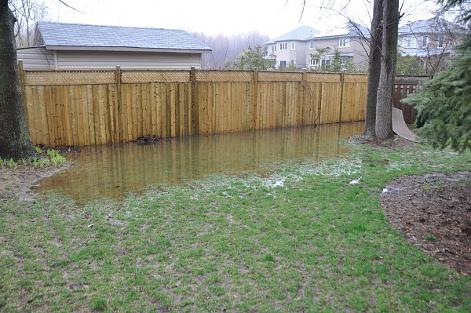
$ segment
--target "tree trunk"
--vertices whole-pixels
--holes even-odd
[[[371,33],[370,48],[368,74],[368,85],[366,109],[366,115],[364,135],[369,138],[375,137],[376,106],[378,86],[381,70],[381,58],[382,34],[383,0],[374,0],[373,15],[371,26]]]
[[[398,28],[399,18],[399,0],[388,0],[383,2],[383,23],[382,46],[381,71],[378,88],[376,114],[375,131],[377,138],[383,140],[393,137],[392,122],[392,101],[394,88],[395,70],[397,55]]]
[[[8,6],[8,0],[0,0],[0,156],[8,158],[22,158],[30,156],[33,150],[28,131],[27,126],[24,107],[22,101],[21,86],[19,81],[15,42],[14,33],[14,27],[15,19]]]

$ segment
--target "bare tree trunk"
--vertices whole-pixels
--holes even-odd
[[[368,85],[366,109],[366,115],[364,135],[369,138],[375,137],[376,106],[378,86],[381,70],[381,58],[382,34],[383,0],[375,0],[373,8],[373,16],[371,24],[371,28],[370,51],[369,56],[368,79]]]
[[[383,23],[382,46],[381,71],[378,88],[376,114],[375,132],[378,139],[384,140],[393,136],[392,123],[392,101],[394,88],[395,70],[397,55],[398,27],[399,19],[399,0],[388,0],[383,2]]]
[[[8,6],[8,0],[0,0],[0,156],[4,157],[21,158],[32,155],[33,148],[30,139],[25,117],[25,111],[22,102],[21,88],[18,73],[15,41],[14,34],[14,27],[15,19]]]

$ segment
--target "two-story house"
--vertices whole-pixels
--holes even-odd
[[[267,51],[267,58],[276,59],[276,67],[279,69],[285,69],[289,68],[296,69],[302,69],[306,67],[306,62],[307,42],[320,32],[309,26],[301,26],[268,42],[264,45]]]
[[[306,68],[314,70],[321,70],[332,63],[337,54],[339,56],[342,69],[350,63],[357,69],[363,69],[367,67],[368,63],[368,55],[369,45],[367,39],[369,35],[368,29],[362,26],[358,25],[347,24],[346,29],[340,29],[320,34],[316,34],[308,43],[305,64],[306,62]]]
[[[467,30],[456,24],[440,18],[432,18],[427,20],[421,20],[409,23],[399,28],[398,52],[404,56],[411,56],[419,58],[424,66],[424,68],[428,73],[431,69],[436,70],[445,66],[450,56],[452,56],[457,45],[461,43]]]

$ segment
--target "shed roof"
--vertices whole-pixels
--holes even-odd
[[[37,29],[42,42],[35,44],[40,44],[45,46],[50,49],[69,49],[72,47],[84,49],[91,49],[95,50],[99,49],[108,50],[144,49],[176,51],[211,51],[211,48],[206,45],[187,32],[182,30],[155,28],[123,27],[119,26],[109,26],[47,22],[38,22]]]

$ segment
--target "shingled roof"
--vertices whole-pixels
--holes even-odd
[[[273,39],[272,42],[287,41],[303,41],[310,40],[315,35],[319,33],[319,31],[314,28],[309,26],[303,25],[293,30],[278,37]]]
[[[211,48],[206,45],[187,32],[182,30],[155,28],[147,28],[77,24],[46,22],[38,22],[36,44],[47,48],[59,50],[61,49],[80,48],[84,50],[88,49],[92,50],[144,49],[172,51],[211,51]]]

